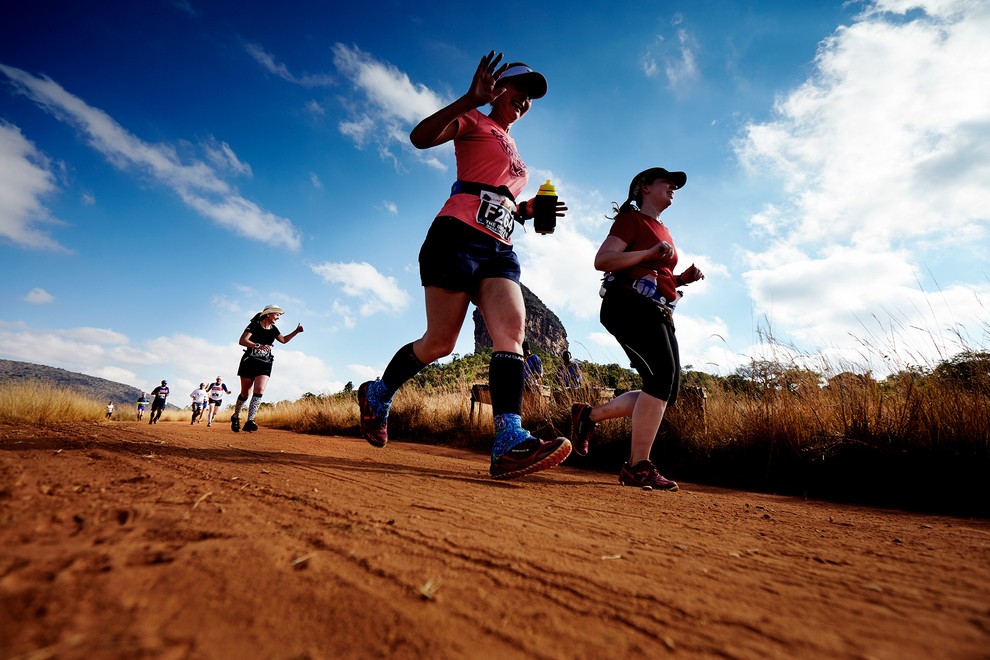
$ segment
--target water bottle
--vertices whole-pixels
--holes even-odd
[[[542,185],[541,185],[533,202],[534,227],[536,232],[542,234],[550,234],[554,233],[556,222],[556,212],[558,199],[555,188],[549,179]]]

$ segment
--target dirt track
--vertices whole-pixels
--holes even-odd
[[[682,484],[679,493],[647,492],[618,486],[613,475],[563,468],[509,483],[490,480],[485,455],[399,442],[378,451],[357,438],[317,437],[270,430],[236,436],[226,427],[124,422],[45,428],[0,426],[0,658],[622,658],[635,657],[826,658],[990,658],[990,522],[857,507]]]

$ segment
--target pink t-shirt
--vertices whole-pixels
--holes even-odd
[[[667,227],[661,222],[635,210],[617,215],[609,232],[609,236],[614,236],[627,243],[626,251],[638,251],[654,247],[661,241],[666,241],[673,247],[673,240]],[[678,260],[675,247],[669,257],[642,262],[622,272],[623,276],[633,280],[645,277],[656,277],[657,291],[668,301],[677,301],[676,282],[673,272]]]
[[[475,109],[461,116],[457,122],[457,130],[454,141],[458,180],[485,184],[493,187],[506,186],[515,197],[521,194],[528,180],[528,173],[525,165],[519,155],[512,137],[489,117]],[[437,216],[451,216],[510,245],[513,222],[512,211],[514,207],[510,199],[502,202],[499,196],[486,193],[481,197],[472,194],[460,193],[450,197]]]

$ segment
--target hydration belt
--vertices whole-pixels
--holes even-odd
[[[515,205],[515,198],[506,185],[496,186],[475,182],[456,180],[452,186],[451,191],[451,196],[458,194],[467,194],[479,196],[482,191],[490,192],[509,198]]]
[[[612,273],[608,273],[603,279],[600,295],[604,298],[606,291],[616,288],[621,288],[633,291],[652,301],[659,310],[663,318],[672,328],[674,327],[673,312],[678,301],[683,294],[678,290],[676,300],[669,301],[661,295],[654,282],[646,279],[637,280]]]

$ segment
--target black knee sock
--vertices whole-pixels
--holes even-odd
[[[381,379],[383,384],[388,390],[390,395],[395,393],[405,382],[420,372],[427,365],[420,361],[413,349],[413,343],[409,343],[398,350],[386,368]]]
[[[524,359],[522,355],[509,352],[494,352],[490,364],[489,379],[493,416],[507,413],[521,415],[523,391],[523,371]]]

